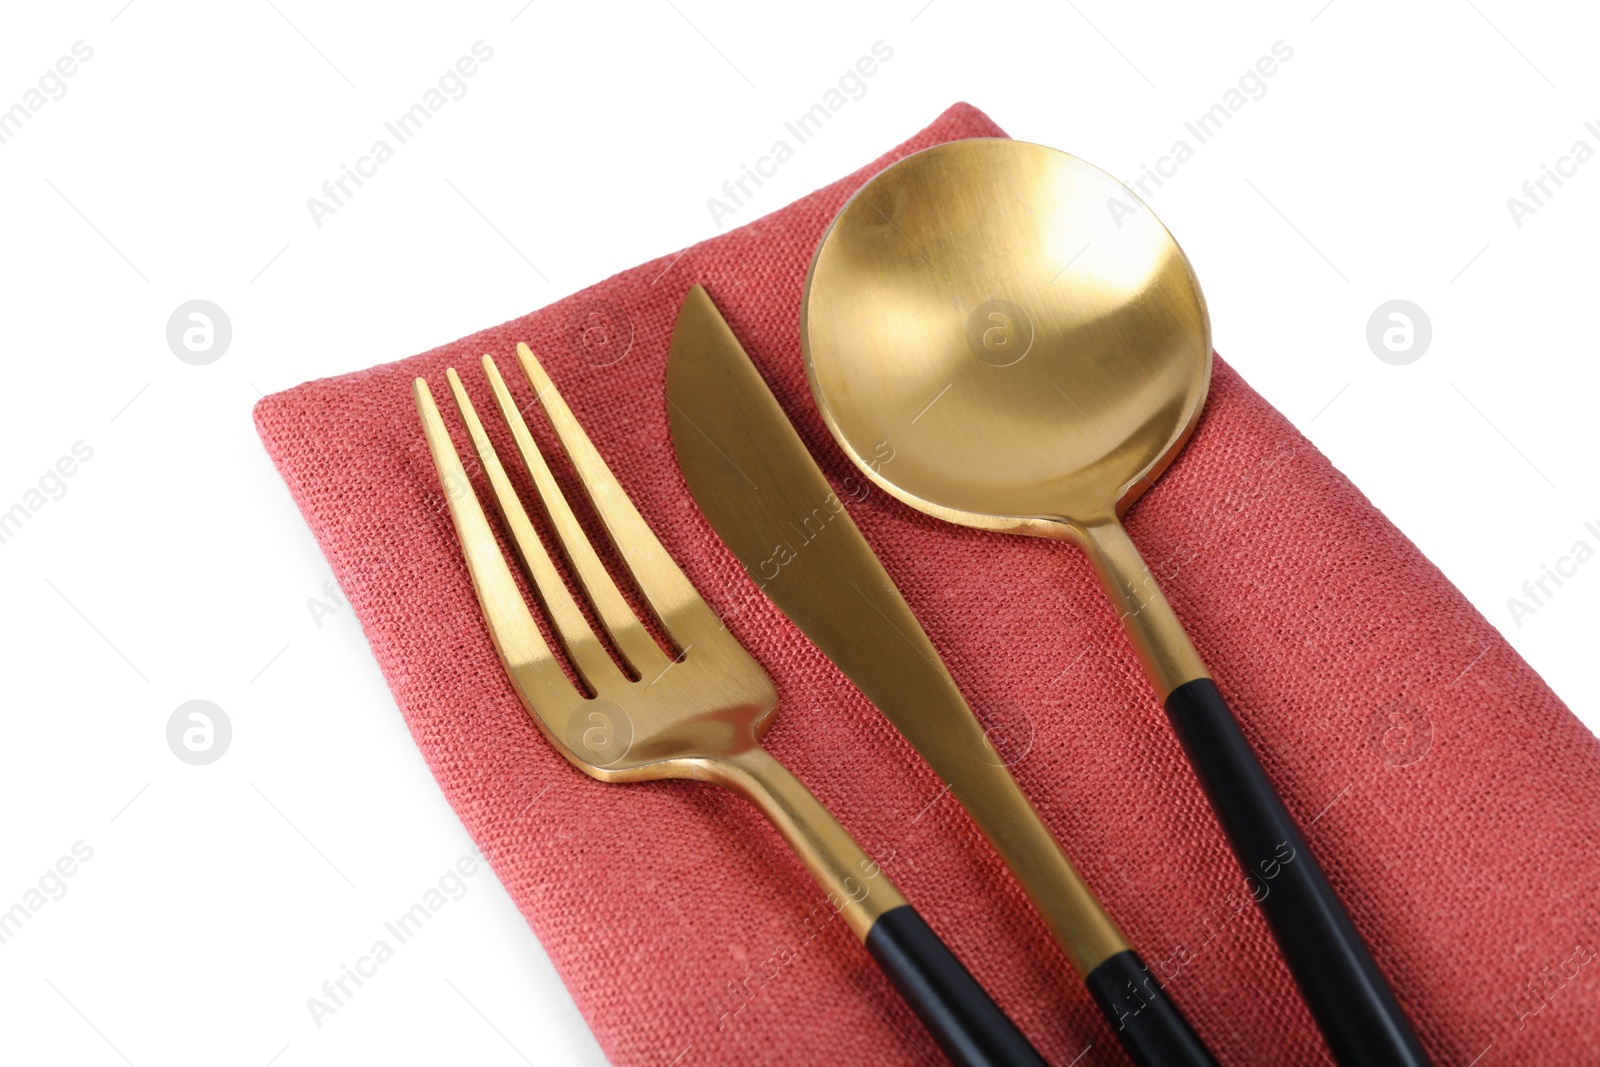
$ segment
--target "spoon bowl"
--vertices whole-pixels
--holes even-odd
[[[1108,174],[1062,151],[998,138],[951,142],[916,154],[883,172],[844,207],[817,251],[807,285],[802,329],[812,389],[836,438],[886,491],[954,522],[985,528],[1062,537],[1062,525],[1099,523],[1126,509],[1176,455],[1198,420],[1210,377],[1210,326],[1197,279],[1185,256],[1163,225]],[[894,463],[871,465],[884,441],[895,451]]]

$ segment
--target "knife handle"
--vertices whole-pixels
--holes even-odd
[[[960,1067],[1046,1067],[1046,1062],[909,903],[882,913],[870,929],[864,943],[867,949],[952,1062]]]
[[[1203,676],[1174,688],[1164,703],[1169,720],[1225,832],[1280,949],[1337,1063],[1351,1067],[1423,1067],[1430,1062],[1370,953],[1211,679]]]
[[[1138,1067],[1217,1067],[1215,1060],[1174,1003],[1162,993],[1161,985],[1134,950],[1128,949],[1117,953],[1103,961],[1086,976],[1086,985],[1131,1058]]]

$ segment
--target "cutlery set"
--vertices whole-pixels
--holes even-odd
[[[951,523],[1072,542],[1086,552],[1245,875],[1272,888],[1258,904],[1335,1061],[1343,1065],[1421,1065],[1430,1062],[1363,941],[1120,520],[1188,440],[1200,416],[1211,374],[1210,326],[1197,278],[1177,243],[1149,211],[1108,214],[1106,200],[1130,196],[1110,175],[1055,149],[1001,139],[971,139],[928,148],[884,169],[846,202],[814,254],[801,308],[802,351],[814,399],[833,437],[862,474],[901,502]],[[520,366],[606,533],[665,638],[665,647],[631,608],[569,506],[493,359],[483,356],[483,375],[555,540],[604,637],[594,631],[531,520],[458,374],[448,370],[448,385],[507,534],[562,654],[544,640],[424,379],[414,383],[415,402],[491,640],[520,699],[553,747],[586,774],[609,783],[678,777],[713,782],[746,797],[771,822],[953,1063],[968,1067],[1045,1062],[838,821],[760,743],[778,708],[773,683],[695,590],[636,510],[530,350],[517,345]],[[766,596],[858,687],[942,779],[1011,871],[1134,1062],[1143,1067],[1198,1067],[1216,1062],[1044,824],[983,729],[937,651],[703,287],[684,296],[665,371],[668,417],[677,460],[699,509]]]

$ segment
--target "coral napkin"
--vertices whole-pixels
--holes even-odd
[[[487,351],[512,368],[515,341],[529,342],[666,548],[776,681],[782,704],[767,743],[885,865],[906,894],[1054,1064],[1125,1063],[1113,1035],[988,844],[910,747],[755,588],[694,507],[672,455],[663,390],[669,334],[686,288],[705,284],[835,485],[851,470],[813,407],[802,371],[797,320],[806,265],[827,223],[851,192],[887,163],[937,142],[1003,133],[979,110],[957,104],[920,134],[856,173],[745,227],[625,272],[546,308],[419,356],[265,397],[254,412],[260,435],[353,605],[405,719],[444,792],[545,947],[606,1053],[616,1065],[941,1063],[940,1054],[840,923],[808,939],[800,923],[820,894],[774,832],[742,801],[697,782],[603,785],[574,770],[544,742],[505,681],[481,621],[411,404],[410,379],[460,367],[475,393],[488,394],[476,362]],[[1292,425],[1219,360],[1203,422],[1178,461],[1129,515],[1129,526],[1439,1065],[1600,1063],[1600,745],[1463,597]],[[1317,1064],[1326,1055],[1213,818],[1085,560],[1067,545],[965,530],[930,519],[876,492],[851,510],[980,714],[1017,754],[1016,775],[1085,876],[1225,1064]]]

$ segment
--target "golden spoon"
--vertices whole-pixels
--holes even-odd
[[[1428,1061],[1386,982],[1221,697],[1119,518],[1171,462],[1197,423],[1211,374],[1210,326],[1197,279],[1184,254],[1162,224],[1115,179],[1065,152],[1010,140],[975,139],[941,145],[910,156],[877,175],[846,204],[818,248],[807,280],[800,327],[813,394],[834,436],[867,477],[915,508],[958,524],[1076,542],[1088,554],[1241,864],[1254,883],[1270,886],[1259,904],[1323,1034],[1341,1065],[1424,1064]]]

